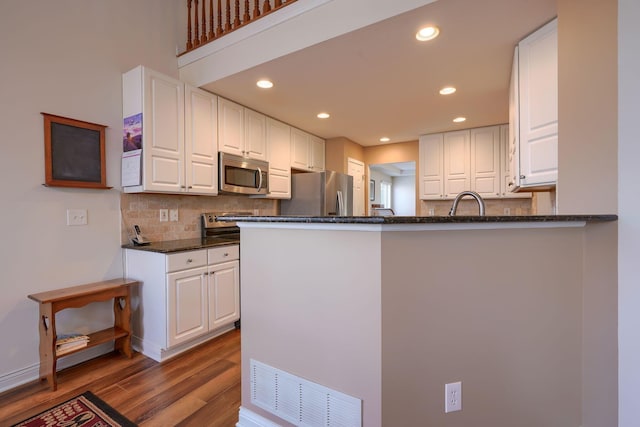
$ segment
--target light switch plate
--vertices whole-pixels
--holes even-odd
[[[170,209],[169,214],[170,221],[178,221],[178,209]]]
[[[87,225],[88,222],[87,217],[87,209],[67,209],[67,226],[76,226]]]
[[[160,222],[164,222],[168,221],[168,209],[160,209],[159,212],[159,220]]]

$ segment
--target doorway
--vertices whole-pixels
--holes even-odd
[[[364,183],[365,179],[364,168],[364,163],[358,160],[351,158],[347,158],[347,174],[353,177],[353,216],[365,216],[365,200]]]
[[[385,215],[390,214],[401,216],[415,216],[416,208],[415,200],[416,196],[415,184],[416,164],[415,160],[408,162],[401,162],[369,165],[370,189],[370,207],[369,214],[374,215],[378,212],[384,212]]]

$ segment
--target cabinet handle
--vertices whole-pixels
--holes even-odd
[[[192,189],[194,187],[192,186],[188,186],[188,189]]]
[[[524,175],[520,175],[520,179],[526,179],[526,176]]]
[[[187,188],[183,185],[181,186],[179,187],[183,189]]]
[[[207,276],[208,274],[209,276],[209,272],[204,272],[203,275]]]
[[[192,263],[193,261],[193,259],[189,258],[187,259],[187,263]]]
[[[228,257],[229,255],[229,253],[224,253],[223,255],[224,257]]]

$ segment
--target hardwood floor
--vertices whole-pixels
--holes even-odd
[[[240,330],[233,330],[173,359],[160,364],[138,353],[130,360],[116,353],[106,355],[58,372],[58,390],[52,393],[45,382],[33,382],[0,394],[0,426],[9,426],[88,390],[110,405],[132,421],[142,426],[189,426],[232,427],[237,422],[241,396],[240,389]]]

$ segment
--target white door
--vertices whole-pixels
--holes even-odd
[[[269,197],[287,199],[291,198],[291,168],[290,164],[291,148],[291,129],[289,125],[267,117],[267,138],[269,158]]]
[[[352,158],[348,158],[347,170],[347,174],[353,177],[353,216],[365,216],[365,189],[364,185],[365,181],[364,167],[364,163],[358,160]]]
[[[495,198],[500,197],[500,184],[501,180],[500,167],[500,126],[492,126],[488,127],[470,129],[470,155],[471,167],[470,172],[471,180],[471,189],[486,198]]]
[[[557,20],[554,20],[519,43],[519,82],[520,118],[519,122],[520,138],[520,182],[523,187],[541,185],[552,185],[556,183],[558,163],[557,155],[558,145],[558,49]]]
[[[448,132],[444,133],[444,182],[445,196],[448,198],[453,198],[462,191],[467,191],[471,189],[470,182],[470,134],[468,130],[462,131]]]
[[[219,264],[209,267],[208,299],[209,313],[209,329],[213,330],[219,327],[232,323],[240,318],[239,276],[239,264],[238,260]]]
[[[162,75],[151,70],[145,69],[145,88],[143,124],[144,163],[143,172],[145,187],[147,191],[172,192],[178,192],[182,191],[184,172],[184,83]]]
[[[245,145],[243,154],[248,157],[260,160],[267,161],[267,150],[266,127],[266,116],[260,113],[245,108],[244,113],[245,135],[244,139]]]
[[[217,142],[217,97],[205,91],[185,85],[185,159],[186,191],[191,193],[215,195],[218,191]]]
[[[203,334],[208,331],[208,324],[206,286],[205,276],[207,272],[206,266],[193,269],[167,274],[168,335],[167,339],[169,347],[189,340]]]
[[[419,162],[420,184],[420,198],[426,200],[440,199],[444,198],[444,173],[443,169],[444,165],[444,160],[443,133],[438,134],[422,135],[419,139]]]
[[[310,162],[310,166],[311,170],[316,171],[323,171],[325,168],[325,141],[322,139],[312,135],[310,135],[309,138],[310,156],[311,154]]]
[[[219,132],[218,145],[218,150],[227,153],[241,156],[244,155],[244,107],[231,101],[219,97],[218,106],[218,128]]]
[[[310,149],[309,134],[296,128],[291,128],[291,167],[297,169],[310,170]]]

